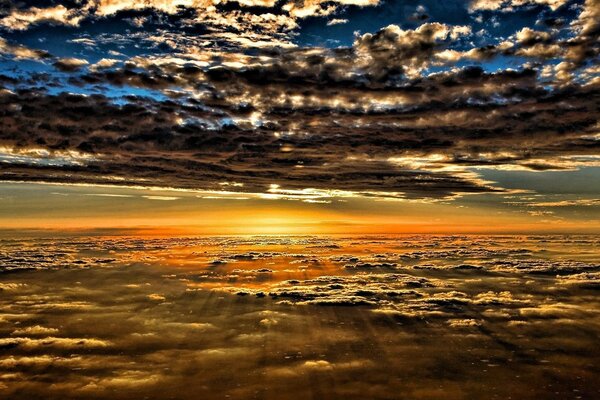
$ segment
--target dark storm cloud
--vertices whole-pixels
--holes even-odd
[[[342,16],[343,5],[376,6],[378,1],[292,2],[251,1],[218,3],[207,1],[154,2],[100,1],[80,4],[12,5],[3,9],[0,23],[12,41],[0,40],[0,50],[12,63],[33,60],[55,69],[42,75],[25,71],[7,75],[0,96],[0,146],[4,155],[0,176],[4,180],[112,184],[222,190],[221,182],[237,183],[227,190],[294,196],[304,188],[369,197],[446,199],[457,194],[497,192],[504,190],[480,179],[469,166],[536,170],[571,169],[594,162],[572,157],[597,156],[600,107],[600,72],[597,68],[598,1],[587,0],[570,20],[559,26],[526,26],[505,37],[492,37],[484,31],[473,32],[472,21],[452,25],[430,20],[410,29],[391,24],[371,33],[356,33],[352,44],[346,47],[298,47],[294,42],[294,30],[307,18]],[[49,52],[18,44],[19,34],[43,26],[67,25],[83,32],[69,42],[69,57],[53,57]],[[566,1],[475,1],[465,5],[474,19],[487,12],[510,13],[537,5],[541,14],[565,15]],[[96,35],[82,29],[92,22],[114,27]],[[115,29],[125,22],[130,32]],[[48,154],[35,157],[40,148]],[[121,96],[130,91],[141,95]],[[498,69],[485,66],[496,62]]]
[[[127,105],[116,105],[102,95],[85,96],[72,94],[49,95],[26,89],[2,94],[2,143],[15,148],[43,147],[55,151],[75,151],[94,155],[87,165],[64,167],[36,165],[3,165],[5,179],[106,183],[113,177],[124,179],[123,183],[207,189],[215,189],[220,181],[242,182],[246,191],[264,191],[271,183],[292,189],[308,187],[366,192],[406,192],[410,196],[445,197],[454,192],[478,192],[495,190],[467,174],[443,172],[445,165],[520,165],[537,169],[562,167],[545,160],[559,156],[597,153],[598,141],[590,137],[597,133],[600,91],[595,85],[584,87],[572,86],[550,92],[536,85],[536,74],[530,70],[500,72],[492,74],[473,68],[438,74],[412,81],[400,88],[371,89],[332,81],[333,92],[324,90],[321,82],[311,82],[306,70],[295,85],[292,72],[283,76],[271,67],[256,72],[223,70],[227,79],[212,72],[206,74],[173,66],[166,70],[145,71],[125,70],[92,73],[80,78],[83,82],[106,83],[152,88],[176,87],[178,83],[207,85],[214,95],[200,105],[194,99],[158,101],[132,96]],[[255,99],[251,105],[236,104],[234,87],[245,97]],[[411,165],[415,157],[423,157],[419,165]],[[440,155],[444,158],[428,160],[428,155]],[[406,99],[406,104],[398,104],[397,98]],[[360,104],[366,95],[370,103]],[[283,100],[273,97],[283,93]],[[384,104],[377,110],[376,101]],[[259,77],[272,77],[270,82]]]

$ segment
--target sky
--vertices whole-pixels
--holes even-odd
[[[131,232],[152,234],[473,233],[508,233],[531,232],[600,233],[600,0],[537,0],[407,1],[361,0],[186,0],[0,1],[0,224],[4,233],[52,231]]]

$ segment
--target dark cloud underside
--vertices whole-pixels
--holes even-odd
[[[477,1],[463,5],[462,23],[410,16],[408,22],[376,28],[372,33],[357,33],[349,46],[305,46],[295,43],[302,24],[342,18],[356,7],[394,7],[371,2],[311,2],[283,4],[257,1],[213,5],[211,1],[163,3],[150,1],[145,8],[134,3],[101,1],[80,6],[66,5],[5,4],[0,21],[4,31],[0,47],[6,69],[1,77],[0,145],[11,158],[22,156],[19,162],[4,162],[0,167],[0,179],[14,180],[86,183],[107,183],[217,190],[221,182],[237,182],[236,191],[265,192],[274,184],[289,190],[309,188],[352,192],[366,196],[443,198],[455,194],[503,191],[478,177],[470,167],[543,170],[576,168],[583,165],[597,165],[599,152],[600,70],[598,66],[599,2],[590,0],[584,2],[555,1],[517,2]],[[481,17],[502,18],[510,14],[530,24],[499,35],[481,28]],[[71,38],[63,49],[54,46],[52,37],[39,37],[38,25]],[[427,6],[415,7],[415,14],[427,14]],[[31,151],[45,151],[44,156],[31,157]],[[328,25],[346,24],[341,20]]]

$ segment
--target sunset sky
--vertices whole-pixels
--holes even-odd
[[[321,0],[34,1],[0,2],[0,226],[6,231],[144,232],[149,234],[354,233],[439,233],[600,232],[600,2],[596,0],[475,0],[471,1]]]
[[[539,400],[600,399],[600,0],[0,0],[0,399],[21,400],[400,400]]]

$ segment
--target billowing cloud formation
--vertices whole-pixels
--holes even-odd
[[[42,148],[53,154],[41,160],[5,162],[0,176],[6,180],[99,183],[219,190],[223,181],[240,183],[231,190],[258,193],[307,191],[393,198],[446,198],[465,193],[500,192],[504,190],[478,177],[475,167],[543,171],[597,165],[599,124],[598,2],[589,0],[578,9],[567,5],[567,1],[496,1],[464,3],[465,23],[408,19],[411,26],[392,24],[367,32],[357,32],[347,45],[309,45],[299,39],[305,19],[343,17],[347,9],[385,7],[375,1],[236,2],[186,1],[171,2],[102,1],[82,3],[78,8],[61,5],[5,7],[1,21],[7,38],[0,41],[0,50],[9,62],[39,61],[44,72],[25,71],[3,75],[0,145],[7,150],[6,160],[15,160],[14,154]],[[58,56],[19,43],[19,32],[41,26],[82,26],[82,32],[68,43],[78,50]],[[496,36],[478,26],[477,19],[489,12],[496,18],[525,10],[539,10],[539,22]],[[97,34],[82,33],[84,24],[127,25],[127,36],[113,29]],[[75,163],[64,160],[62,154],[79,154],[86,159]],[[547,13],[555,13],[554,23],[541,21]]]
[[[25,46],[12,44],[9,43],[4,39],[0,37],[0,54],[7,55],[11,56],[17,59],[25,59],[40,60],[44,59],[51,58],[51,55],[47,52],[42,50],[32,49]]]
[[[50,7],[42,8],[37,7],[33,7],[26,9],[13,9],[8,15],[3,17],[0,21],[0,25],[13,30],[22,30],[26,29],[31,25],[46,22],[60,24],[77,26],[82,18],[79,12],[75,9],[69,9],[62,5],[58,5]]]
[[[405,74],[415,78],[429,64],[439,42],[450,38],[455,40],[459,37],[470,33],[470,28],[466,26],[460,26],[450,27],[446,25],[437,23],[425,23],[415,30],[402,30],[396,25],[391,25],[374,34],[366,34],[357,38],[354,43],[354,47],[358,60],[357,64],[361,71],[365,71],[368,77],[378,80],[384,80],[394,74],[402,76]]]
[[[221,70],[203,72],[170,65],[168,74],[130,70],[91,73],[82,80],[152,87],[171,87],[171,82],[202,79],[218,93],[225,93],[233,85],[241,87],[254,98],[253,105],[239,106],[241,99],[207,98],[205,104],[176,100],[163,102],[131,97],[127,106],[114,105],[103,95],[86,96],[67,94],[49,97],[30,90],[4,94],[1,101],[5,104],[3,140],[6,145],[25,147],[43,146],[55,150],[73,150],[96,155],[89,165],[73,168],[15,165],[5,178],[66,181],[65,174],[80,182],[109,182],[114,177],[146,185],[213,189],[222,181],[243,182],[247,191],[264,191],[274,183],[286,189],[314,188],[371,192],[406,192],[418,196],[446,196],[454,192],[488,191],[492,189],[469,172],[452,169],[451,165],[519,165],[524,168],[562,168],[559,157],[597,153],[596,135],[599,91],[594,87],[549,92],[535,88],[535,72],[529,71],[487,74],[476,68],[431,76],[402,88],[383,90],[347,87],[334,99],[314,85],[310,96],[308,76],[301,77],[306,83],[288,87],[289,100],[272,97],[285,85],[276,74],[263,72],[274,81],[260,85],[250,71]],[[361,104],[351,100],[365,94],[372,96],[369,103]],[[325,104],[290,104],[298,92],[297,101],[321,101]],[[407,99],[401,104],[393,104],[400,98]],[[379,110],[375,99],[382,103]],[[522,140],[530,144],[525,149]]]
[[[56,61],[54,65],[57,69],[63,72],[73,72],[78,70],[89,63],[85,60],[74,58],[63,58]]]

